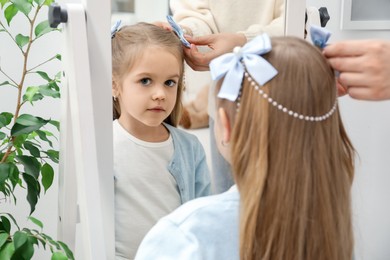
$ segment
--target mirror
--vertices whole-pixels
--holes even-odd
[[[213,29],[222,28],[220,32],[228,32],[232,33],[246,31],[247,37],[251,33],[253,38],[255,34],[265,31],[274,35],[283,35],[288,28],[288,34],[303,35],[304,9],[301,10],[302,15],[301,19],[292,20],[293,16],[286,16],[285,11],[288,6],[295,15],[304,4],[299,5],[297,0],[288,0],[294,3],[285,4],[283,0],[270,0],[272,8],[249,0],[244,6],[243,3],[235,3],[234,8],[240,7],[241,11],[247,8],[249,14],[256,6],[257,10],[269,10],[266,12],[258,12],[250,14],[253,16],[261,14],[265,16],[271,13],[280,13],[273,19],[269,18],[267,23],[255,18],[251,19],[242,19],[242,12],[239,13],[232,10],[226,10],[221,13],[221,5],[224,5],[224,10],[228,4],[216,0],[209,12],[215,12],[215,19],[210,19],[209,24],[215,24]],[[213,130],[208,126],[209,122],[207,106],[209,102],[208,94],[208,90],[211,80],[209,72],[195,72],[188,66],[185,67],[185,90],[183,100],[185,108],[190,111],[190,103],[200,109],[203,117],[198,119],[203,121],[195,127],[184,130],[196,136],[200,141],[204,148],[209,169],[212,171],[212,165],[210,141],[213,136]],[[118,0],[112,0],[112,24],[121,19],[123,24],[133,24],[139,22],[145,22],[166,21],[165,17],[169,12],[169,1],[137,0],[132,1]],[[118,233],[122,240],[119,243],[126,244],[123,242],[133,243],[136,241],[127,241],[125,237]],[[286,28],[283,21],[289,21],[290,25]],[[171,12],[175,15],[180,10],[176,9]],[[191,5],[196,5],[193,0],[191,0]],[[273,6],[279,6],[274,11]],[[119,250],[126,250],[121,248],[119,244]],[[180,24],[181,20],[175,19]],[[237,21],[232,24],[232,20]],[[114,157],[116,152],[114,147]],[[254,6],[246,6],[249,4]],[[242,25],[239,21],[242,20]]]

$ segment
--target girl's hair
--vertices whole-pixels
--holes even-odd
[[[142,57],[143,52],[150,46],[158,46],[171,53],[176,57],[181,65],[180,78],[178,83],[176,104],[170,116],[163,121],[173,126],[177,126],[181,115],[182,105],[181,100],[183,88],[184,58],[181,41],[176,37],[174,33],[161,28],[152,24],[144,23],[139,23],[131,26],[125,26],[115,33],[112,40],[112,74],[113,80],[112,84],[122,85],[123,77],[130,71],[137,60]],[[121,113],[119,103],[117,100],[113,99],[113,119],[119,118]]]
[[[240,192],[241,207],[240,212],[240,259],[300,260],[305,259],[343,260],[352,258],[353,240],[350,193],[354,168],[354,149],[345,131],[338,111],[325,120],[320,122],[301,120],[279,110],[260,95],[244,76],[239,112],[236,112],[236,104],[226,100],[219,100],[218,105],[224,107],[232,120],[231,159],[234,176]],[[336,99],[335,77],[333,71],[319,50],[305,41],[294,37],[274,37],[272,41],[272,51],[264,56],[278,71],[278,75],[261,88],[273,99],[297,113],[314,116],[326,114],[332,107]]]

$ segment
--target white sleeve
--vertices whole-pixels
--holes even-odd
[[[188,259],[195,260],[202,260],[201,251],[196,238],[192,235],[185,232],[172,222],[164,218],[157,223],[148,233],[143,240],[136,254],[135,260],[148,260],[152,259],[167,260]]]
[[[217,24],[217,20],[223,24],[222,28],[227,26],[232,22],[228,17],[224,18],[218,17],[221,13],[216,14],[211,12],[209,0],[170,0],[170,6],[174,15],[174,19],[182,26],[187,27],[192,30],[193,36],[200,36],[225,32]],[[254,23],[241,29],[238,33],[243,33],[249,41],[250,40],[264,32],[272,36],[281,36],[284,34],[285,0],[264,0],[266,1],[247,0],[251,2],[251,6],[241,15],[253,18],[257,16],[256,20],[260,23]],[[247,1],[241,1],[240,7]],[[256,9],[261,11],[252,10],[254,4]],[[220,7],[223,8],[223,4],[219,3]],[[235,22],[241,24],[240,20]],[[222,13],[226,16],[226,12]]]
[[[208,0],[170,0],[170,7],[172,11],[175,20],[182,26],[189,27],[187,28],[191,29],[194,36],[200,36],[218,33],[217,25],[215,24],[213,15],[210,10]]]
[[[258,24],[254,24],[250,26],[245,30],[244,31],[240,31],[239,33],[243,33],[246,37],[248,41],[263,33],[267,33],[270,36],[283,36],[284,34],[285,20],[285,0],[276,0],[274,4],[273,11],[273,20],[267,24],[265,25]]]

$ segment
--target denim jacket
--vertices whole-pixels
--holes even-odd
[[[182,204],[192,199],[199,197],[206,196],[211,194],[211,188],[209,171],[204,150],[203,147],[199,141],[195,136],[180,129],[174,127],[168,124],[164,124],[169,131],[172,137],[174,148],[174,153],[172,159],[167,167],[169,172],[172,174],[175,179],[179,189]]]

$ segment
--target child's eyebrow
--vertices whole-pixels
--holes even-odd
[[[155,76],[155,74],[147,72],[139,72],[141,73],[137,73],[136,76],[139,77],[151,77]],[[179,73],[176,73],[172,74],[166,75],[166,78],[180,78],[180,74]]]
[[[180,78],[180,74],[174,74],[172,75],[168,75],[168,78],[176,78],[174,77]]]

